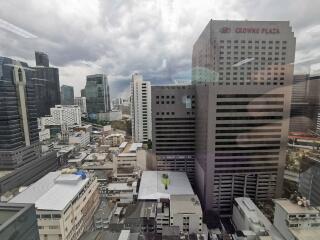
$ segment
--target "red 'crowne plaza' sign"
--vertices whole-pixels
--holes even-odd
[[[280,32],[279,28],[263,28],[245,27],[238,27],[234,29],[235,34],[236,33],[245,33],[260,34],[258,33],[265,34],[279,34]],[[227,27],[222,27],[220,30],[221,33],[229,33],[231,32],[231,28]]]

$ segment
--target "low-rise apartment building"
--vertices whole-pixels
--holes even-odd
[[[308,201],[302,198],[295,201],[295,199],[291,201],[287,199],[280,199],[274,200],[275,205],[274,220],[274,225],[286,240],[308,240],[319,239],[320,233],[320,212],[319,207],[314,207],[310,206]]]
[[[97,180],[92,176],[83,172],[74,172],[62,170],[64,171],[51,172],[30,186],[10,201],[12,203],[30,203],[35,204],[36,210],[38,227],[41,240],[75,240],[79,239],[83,232],[89,229],[92,223],[93,215],[99,204],[99,192]]]
[[[181,232],[188,233],[188,234],[195,233],[202,233],[203,229],[202,225],[203,223],[203,216],[201,207],[200,202],[197,195],[170,195],[170,226],[179,226]]]

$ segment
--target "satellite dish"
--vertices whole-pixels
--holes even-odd
[[[301,206],[303,204],[302,201],[298,201],[298,205]]]

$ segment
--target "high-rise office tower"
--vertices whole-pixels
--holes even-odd
[[[81,89],[80,93],[81,91],[81,97],[86,97],[85,90],[86,89]]]
[[[151,86],[149,81],[143,81],[142,75],[136,73],[132,75],[131,88],[131,106],[132,128],[132,134],[134,142],[148,142],[152,137],[152,127],[151,123],[152,119],[151,112]]]
[[[0,139],[0,170],[7,170],[12,171],[1,174],[0,183],[0,193],[14,187],[16,187],[20,184],[29,184],[49,171],[54,169],[56,165],[56,153],[53,152],[46,156],[40,156],[39,140],[37,122],[37,114],[35,102],[35,95],[33,82],[31,81],[32,73],[30,69],[26,63],[21,62],[8,58],[0,57]]]
[[[60,98],[59,69],[53,67],[49,67],[49,60],[47,55],[39,52],[35,52],[36,62],[37,66],[32,68],[35,71],[32,71],[32,79],[34,84],[35,98],[36,109],[38,114],[38,117],[42,117],[50,114],[50,108],[60,104],[61,99]]]
[[[109,88],[107,76],[104,74],[94,74],[96,75],[91,75],[87,76],[86,84],[85,89],[85,93],[87,104],[87,111],[89,114],[93,114],[103,112],[107,112],[111,110]]]
[[[78,105],[80,107],[81,111],[81,113],[87,113],[86,98],[87,97],[75,97],[74,101],[74,105]]]
[[[0,89],[1,109],[1,118],[0,139],[0,168],[14,168],[20,165],[35,159],[38,153],[35,145],[38,141],[37,117],[36,110],[34,103],[34,91],[31,80],[31,70],[25,70],[28,66],[27,64],[18,62],[8,58],[0,57],[1,75]],[[23,149],[24,153],[17,156],[15,150],[20,148]],[[7,152],[12,154],[6,155]]]
[[[61,105],[73,105],[74,103],[74,88],[71,86],[66,85],[62,85],[61,88]]]
[[[308,95],[308,101],[310,109],[311,115],[311,131],[317,133],[319,136],[320,132],[320,83],[320,75],[318,74],[316,75],[309,75],[308,80],[308,92],[307,97]]]
[[[123,101],[124,99],[120,97],[118,98],[116,98],[112,100],[112,109],[115,110],[119,110],[121,105],[122,105],[124,101]]]
[[[295,38],[288,21],[215,21],[211,20],[194,45],[192,59],[193,81],[196,91],[196,181],[198,192],[205,210],[212,210],[222,215],[231,213],[233,199],[240,196],[248,196],[255,201],[262,201],[280,196],[282,187],[286,147],[289,123],[293,72],[293,66],[295,51]]]
[[[179,86],[170,85],[168,86],[151,86],[152,104],[152,146],[155,159],[156,169],[160,170],[181,171],[186,172],[191,183],[194,184],[195,168],[195,90],[193,85]]]
[[[35,54],[36,66],[50,67],[49,66],[49,59],[47,54],[43,52],[36,51]]]

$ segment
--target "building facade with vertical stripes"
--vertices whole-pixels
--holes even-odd
[[[32,78],[32,74],[31,70],[27,64],[16,60],[4,57],[0,57],[0,194],[17,187],[30,184],[48,172],[57,169],[56,152],[52,151],[45,154],[40,153],[39,139],[37,121],[37,113],[34,88]]]
[[[213,211],[221,215],[230,215],[234,198],[238,197],[247,196],[256,201],[262,201],[281,196],[290,113],[293,72],[293,65],[295,53],[295,38],[288,21],[215,21],[211,20],[193,46],[192,61],[192,85],[183,87],[175,86],[152,86],[153,147],[158,169],[168,168],[174,170],[189,172],[189,177],[194,180],[195,186],[203,207],[207,211]],[[191,96],[191,109],[187,109],[185,104],[181,99],[187,96]]]
[[[264,201],[281,195],[290,112],[291,95],[295,49],[295,38],[289,22],[267,21],[217,21],[211,20],[194,45],[192,59],[193,83],[196,89],[196,150],[196,180],[198,192],[203,205],[206,210],[212,210],[222,215],[227,215],[231,213],[233,199],[242,196],[248,196],[255,201]]]

